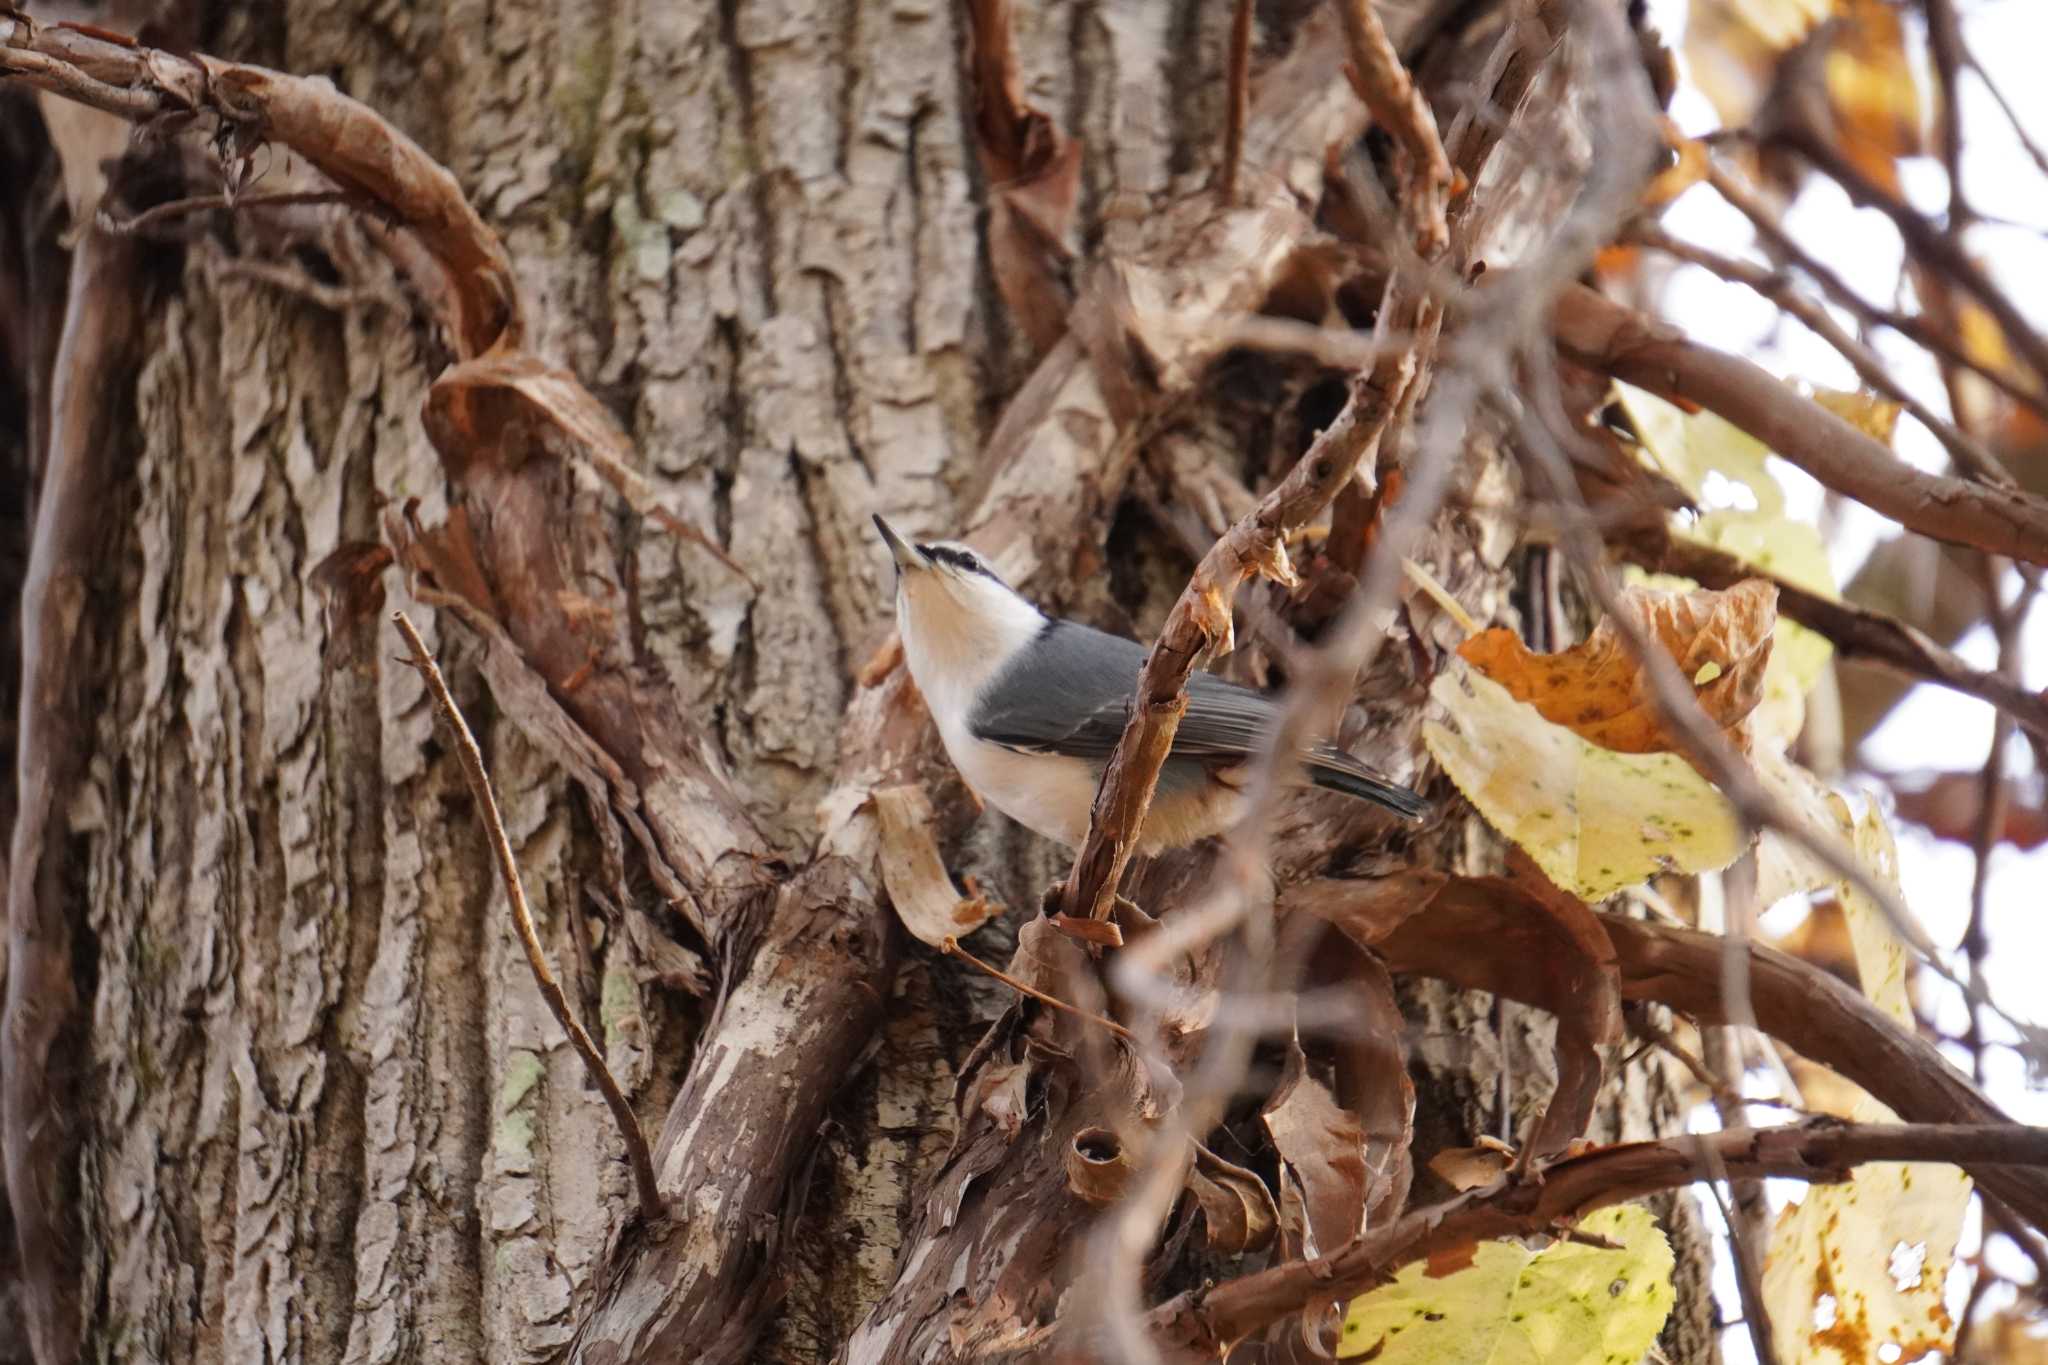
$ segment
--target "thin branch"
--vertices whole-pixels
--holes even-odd
[[[1780,613],[1828,638],[1842,658],[1882,665],[1911,678],[1935,683],[1989,704],[2031,732],[2048,740],[2048,698],[2002,673],[1974,668],[1915,628],[1869,608],[1821,596],[1713,546],[1679,536],[1660,526],[1622,528],[1611,543],[1630,561],[1650,570],[1688,577],[1708,588],[1725,589],[1746,578],[1764,578],[1778,585]]]
[[[1380,20],[1373,0],[1335,0],[1350,60],[1349,74],[1355,91],[1405,156],[1403,209],[1414,249],[1426,260],[1434,260],[1448,245],[1447,204],[1453,177],[1432,110],[1401,61]]]
[[[1285,535],[1321,511],[1372,454],[1395,411],[1398,393],[1413,377],[1413,355],[1402,352],[1386,357],[1353,381],[1349,402],[1285,478],[1208,551],[1175,604],[1143,666],[1126,727],[1105,771],[1094,801],[1089,832],[1060,894],[1064,912],[1077,918],[1106,918],[1117,884],[1136,847],[1164,763],[1187,706],[1186,683],[1198,661],[1231,636],[1230,600],[1241,583],[1259,573],[1291,586],[1294,578],[1284,545]]]
[[[1149,1322],[1155,1342],[1191,1355],[1208,1352],[1213,1359],[1248,1335],[1314,1302],[1357,1294],[1430,1255],[1493,1238],[1544,1234],[1603,1207],[1706,1180],[1787,1178],[1819,1183],[1840,1182],[1857,1166],[1873,1162],[1937,1162],[1968,1167],[2048,1165],[2048,1131],[2015,1124],[1943,1125],[1840,1125],[1829,1123],[1684,1136],[1604,1147],[1548,1166],[1537,1183],[1498,1183],[1413,1212],[1387,1228],[1371,1231],[1322,1257],[1285,1264],[1176,1296],[1151,1312]]]
[[[1719,1181],[1705,1181],[1728,1230],[1728,1239],[1743,1317],[1759,1365],[1779,1365],[1768,1307],[1762,1290],[1761,1273],[1749,1227],[1737,1215],[1720,1188],[1720,1183],[1735,1185],[1723,1173]],[[1762,1189],[1756,1181],[1744,1182],[1749,1189]]]
[[[305,191],[252,195],[230,196],[222,194],[191,196],[164,202],[125,218],[118,218],[104,207],[98,212],[97,223],[102,229],[120,235],[141,233],[174,219],[208,211],[355,203],[356,198],[340,191]]]
[[[1369,480],[1382,435],[1413,400],[1434,334],[1438,306],[1396,274],[1387,285],[1374,344],[1386,348],[1388,334],[1411,331],[1417,339],[1405,347],[1381,349],[1369,368],[1354,377],[1346,404],[1284,479],[1205,554],[1169,616],[1141,671],[1126,725],[1097,789],[1087,836],[1058,895],[1062,911],[1073,918],[1107,918],[1116,887],[1139,840],[1158,780],[1186,707],[1186,683],[1197,662],[1231,634],[1231,602],[1237,588],[1256,573],[1292,585],[1284,536],[1322,511],[1362,468]],[[1367,0],[1336,0],[1352,60],[1351,79],[1365,105],[1409,152],[1403,214],[1426,265],[1433,265],[1449,241],[1444,214],[1450,174],[1431,112],[1399,61]]]
[[[1941,441],[1959,466],[1986,482],[2012,487],[2016,481],[1996,455],[1974,437],[1943,418],[1899,384],[1875,352],[1840,325],[1820,303],[1799,290],[1785,274],[1678,239],[1653,222],[1639,221],[1629,227],[1624,237],[1701,267],[1727,281],[1746,286],[1807,326],[1847,360],[1864,383],[1888,399],[1899,403]]]
[[[1134,1043],[1136,1038],[1128,1028],[1106,1017],[1081,1008],[1041,990],[996,967],[960,946],[956,938],[949,935],[939,945],[942,954],[958,957],[997,981],[1034,1000],[1088,1022],[1096,1024]]]
[[[1953,364],[1971,370],[2014,400],[2048,417],[2048,397],[2019,382],[2000,368],[1980,361],[1923,317],[1876,306],[1849,285],[1838,272],[1796,242],[1774,212],[1753,189],[1709,157],[1706,180],[1732,206],[1744,215],[1769,247],[1816,281],[1829,296],[1871,325],[1887,327]]]
[[[1811,79],[1796,70],[1781,78],[1778,89],[1787,92],[1786,117],[1776,132],[1777,139],[1792,147],[1843,188],[1854,203],[1873,208],[1891,220],[1916,264],[1936,271],[1971,294],[1997,322],[2011,350],[2023,357],[2033,372],[2036,392],[2048,385],[2048,345],[2014,301],[1994,283],[1983,267],[1956,238],[1871,179],[1841,152],[1822,130],[1830,119],[1821,103],[1825,86],[1817,66],[1827,55],[1818,43],[1795,49],[1788,62],[1806,67]]]
[[[1979,811],[1972,839],[1974,866],[1968,920],[1959,945],[1964,954],[1970,979],[1982,990],[1988,943],[1985,927],[1992,857],[2007,819],[2010,793],[2005,777],[2007,751],[2013,732],[2013,718],[2002,712],[1995,717],[1992,738],[1979,783]],[[2015,679],[2019,671],[2019,627],[2035,601],[2032,588],[2024,588],[2010,610],[2002,605],[2000,595],[2000,560],[1983,557],[1984,586],[1998,648],[1998,678]],[[1966,1045],[1971,1053],[1973,1076],[1982,1082],[1984,1040],[1977,1006],[1968,1003]]]
[[[477,743],[462,716],[430,651],[404,611],[392,615],[412,654],[412,665],[419,671],[454,739],[463,770],[487,833],[510,904],[515,927],[539,991],[607,1103],[621,1132],[637,1186],[641,1216],[651,1224],[662,1218],[664,1210],[646,1137],[632,1108],[591,1037],[578,1022],[548,964],[533,921],[513,853]]]
[[[1218,194],[1225,207],[1234,206],[1237,200],[1239,172],[1242,159],[1245,126],[1249,111],[1249,69],[1255,0],[1237,0],[1233,13],[1228,52],[1224,147]]]
[[[1607,300],[1589,288],[1580,285],[1563,293],[1552,316],[1558,347],[1575,362],[1669,398],[1714,411],[1826,485],[1925,535],[2035,563],[2048,563],[2048,501],[2025,492],[1923,473],[1845,420],[1800,395],[1754,363],[1689,340],[1678,329]]]
[[[1965,44],[1963,54],[1966,63],[1976,74],[2010,125],[2015,135],[2044,177],[2048,175],[2048,155],[2004,93]]]

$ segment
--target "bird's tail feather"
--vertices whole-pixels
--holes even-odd
[[[1314,785],[1375,803],[1406,818],[1418,818],[1429,809],[1430,802],[1407,788],[1379,777],[1349,755],[1334,749],[1319,749],[1307,757],[1307,772]]]

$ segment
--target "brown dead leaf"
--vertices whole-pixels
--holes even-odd
[[[1441,877],[1431,883],[1402,877],[1393,896],[1411,907],[1407,916],[1348,913],[1346,888],[1356,887],[1358,901],[1376,901],[1372,882],[1326,881],[1293,889],[1282,895],[1278,909],[1316,914],[1355,936],[1365,933],[1390,970],[1430,975],[1535,1004],[1557,1017],[1556,1058],[1559,1084],[1525,1147],[1529,1161],[1545,1160],[1562,1152],[1589,1122],[1603,1075],[1601,1049],[1621,1037],[1621,1011],[1613,945],[1596,914],[1549,883],[1518,850],[1509,856],[1516,879]]]
[[[1050,117],[1027,103],[1013,39],[1009,0],[974,0],[968,7],[974,84],[976,141],[991,188],[988,240],[992,273],[1006,305],[1039,352],[1047,351],[1064,335],[1071,299],[1065,273],[1073,255],[1067,243],[1079,191],[1082,144],[1062,133]]]
[[[946,939],[966,936],[1003,910],[1000,905],[977,897],[962,897],[955,888],[938,851],[934,829],[935,814],[921,785],[909,784],[877,789],[872,795],[879,832],[879,860],[883,881],[899,919],[914,936],[928,945],[940,947]]]
[[[1262,1119],[1280,1157],[1283,1244],[1288,1258],[1315,1258],[1358,1236],[1364,1230],[1366,1209],[1365,1136],[1356,1116],[1336,1103],[1328,1088],[1308,1070],[1306,1056],[1298,1042],[1290,1044],[1284,1077],[1262,1110]]]
[[[344,541],[314,569],[308,579],[323,595],[326,606],[326,626],[331,641],[346,640],[356,626],[381,612],[386,597],[381,572],[395,561],[390,547],[378,542]]]
[[[1633,754],[1672,752],[1677,748],[1658,721],[1651,700],[1653,685],[1610,620],[1603,620],[1588,640],[1558,654],[1534,655],[1511,630],[1497,626],[1463,643],[1459,654],[1521,701],[1532,704],[1544,718],[1607,750]],[[1776,585],[1750,578],[1725,591],[1668,592],[1636,587],[1625,589],[1620,602],[1639,630],[1670,653],[1693,686],[1695,698],[1715,723],[1746,748],[1744,721],[1762,698],[1776,619]]]
[[[1468,1268],[1475,1263],[1478,1249],[1478,1242],[1467,1242],[1459,1245],[1434,1251],[1426,1258],[1424,1275],[1428,1278],[1441,1279]]]
[[[1186,1184],[1202,1211],[1207,1230],[1206,1241],[1210,1249],[1229,1256],[1259,1250],[1270,1244],[1279,1225],[1279,1216],[1266,1186],[1256,1175],[1221,1158],[1201,1144],[1196,1142]]]
[[[1434,1155],[1428,1163],[1429,1170],[1460,1193],[1488,1185],[1502,1177],[1513,1163],[1515,1149],[1500,1141],[1482,1136],[1480,1144],[1473,1146],[1444,1148]]]
[[[1398,1214],[1405,1205],[1413,1177],[1412,1152],[1416,1092],[1407,1070],[1403,1020],[1385,964],[1346,933],[1331,929],[1310,954],[1309,985],[1316,993],[1334,995],[1353,1026],[1330,1040],[1333,1056],[1333,1089],[1337,1104],[1356,1117],[1364,1138],[1366,1225],[1369,1229]]]

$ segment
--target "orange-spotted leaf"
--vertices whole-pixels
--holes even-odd
[[[1594,745],[1625,754],[1669,753],[1678,749],[1657,718],[1652,682],[1611,620],[1603,620],[1589,639],[1561,653],[1538,655],[1529,650],[1512,631],[1496,627],[1468,640],[1458,649],[1461,656],[1552,723],[1564,726]],[[1667,592],[1644,588],[1625,589],[1620,605],[1641,633],[1671,654],[1707,715],[1739,744],[1747,742],[1743,723],[1761,700],[1776,618],[1776,586],[1764,580],[1748,579],[1725,591]]]

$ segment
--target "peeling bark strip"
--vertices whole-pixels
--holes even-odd
[[[44,26],[17,12],[0,20],[28,30],[25,44],[16,33],[0,44],[0,74],[135,121],[209,113],[234,132],[243,155],[265,140],[294,149],[338,186],[412,230],[441,273],[421,284],[428,294],[450,299],[450,333],[461,355],[474,356],[499,343],[517,346],[524,331],[508,261],[498,239],[471,207],[453,176],[381,116],[323,81],[197,55],[182,55],[115,41],[64,25]]]
[[[84,1026],[75,939],[83,908],[77,901],[77,870],[66,857],[66,817],[90,751],[89,711],[95,637],[87,618],[88,594],[106,566],[103,535],[109,490],[118,487],[124,413],[107,396],[128,392],[141,327],[137,245],[88,231],[75,251],[64,330],[52,366],[50,427],[21,604],[23,687],[15,782],[19,807],[6,867],[7,933],[5,1012],[0,1022],[0,1143],[19,1259],[21,1295],[36,1360],[65,1362],[79,1354],[82,1317],[74,1144],[78,1134],[73,1098],[79,1064],[64,1043]]]
[[[1924,473],[1901,460],[1879,442],[1748,361],[1687,340],[1678,329],[1608,301],[1583,285],[1561,294],[1551,319],[1558,348],[1570,360],[1670,399],[1710,409],[1830,487],[1927,536],[2037,564],[2048,564],[2048,500],[2026,492]]]

